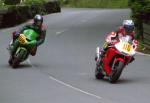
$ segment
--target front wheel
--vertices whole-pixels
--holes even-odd
[[[11,67],[13,59],[13,58],[10,56],[8,62]]]
[[[20,63],[21,62],[25,60],[27,58],[29,53],[28,52],[26,48],[22,47],[18,47],[18,48],[16,52],[12,61],[12,66],[13,68],[17,68]]]
[[[12,63],[12,67],[15,68],[17,68],[20,62],[19,59],[15,58],[16,59],[13,59]]]
[[[115,83],[119,78],[122,72],[125,65],[124,64],[122,61],[120,61],[116,63],[115,66],[114,70],[111,71],[109,78],[110,83]]]
[[[102,67],[97,65],[96,64],[95,74],[95,78],[98,79],[103,79],[104,77],[103,73],[102,72]]]

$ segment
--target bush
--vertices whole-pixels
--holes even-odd
[[[20,0],[4,0],[4,3],[7,5],[15,5],[20,3]]]
[[[14,26],[23,22],[27,21],[28,19],[32,19],[35,15],[36,14],[48,14],[53,13],[60,12],[61,8],[60,10],[60,6],[58,2],[57,1],[55,2],[47,2],[43,4],[27,5],[9,5],[3,6],[1,7],[5,7],[8,8],[4,10],[0,10],[1,11],[3,12],[0,12],[0,16],[3,18],[0,18],[0,28],[2,28]]]
[[[26,0],[24,3],[28,5],[35,5],[36,3],[36,5],[45,3],[45,0]]]
[[[3,0],[0,0],[0,9],[3,9],[5,5]]]
[[[130,3],[132,3],[130,6],[132,10],[133,14],[132,12],[132,17],[136,19],[143,19],[141,20],[145,21],[150,19],[150,0],[133,0],[135,1]]]
[[[4,1],[2,0],[0,0],[0,6],[3,5]]]

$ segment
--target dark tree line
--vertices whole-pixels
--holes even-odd
[[[138,33],[137,36],[138,39],[142,39],[143,41],[143,23],[149,23],[150,25],[150,0],[129,0],[129,5],[132,11],[132,15],[131,15],[134,20],[136,25],[136,29]]]

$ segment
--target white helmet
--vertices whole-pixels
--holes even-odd
[[[124,20],[123,22],[123,26],[126,32],[129,33],[133,32],[134,28],[134,22],[131,20]]]

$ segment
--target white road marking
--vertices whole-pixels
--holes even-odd
[[[50,79],[57,82],[58,83],[65,86],[74,90],[82,93],[96,98],[98,99],[102,99],[102,97],[96,95],[85,91],[71,85],[60,80],[59,80],[52,76],[49,76]],[[27,59],[27,61],[33,68],[37,68],[33,65],[32,64],[30,60],[31,59]]]
[[[99,96],[86,91],[80,89],[69,84],[57,79],[54,77],[53,76],[49,76],[50,79],[57,82],[58,83],[65,86],[74,90],[82,93],[96,98],[101,100],[103,98]],[[27,61],[33,68],[36,68],[34,65],[33,66],[31,62],[28,58]],[[135,53],[142,55],[146,55],[150,56],[150,55],[138,52]]]
[[[66,29],[64,29],[64,30],[56,32],[56,35],[59,35],[65,32],[66,31],[68,30]]]
[[[85,91],[75,87],[71,85],[57,79],[51,76],[49,78],[65,86],[73,89],[77,91],[85,94],[96,98],[98,99],[102,99],[102,97],[96,95]]]

